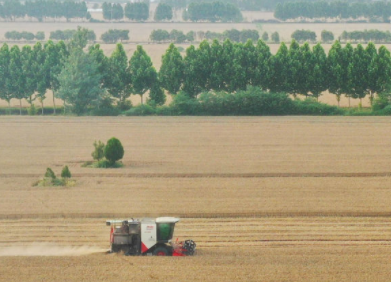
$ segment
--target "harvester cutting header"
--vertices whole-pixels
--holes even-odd
[[[145,255],[168,256],[186,256],[194,254],[196,247],[195,241],[187,240],[183,242],[178,242],[178,240],[172,242],[175,224],[179,221],[179,218],[169,217],[160,217],[155,219],[150,218],[122,220],[110,220],[106,221],[106,226],[111,226],[110,237],[111,252],[118,252],[123,251],[127,255]]]

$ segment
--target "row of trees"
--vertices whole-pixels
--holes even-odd
[[[45,38],[45,34],[43,31],[39,31],[34,35],[33,33],[24,31],[23,32],[13,31],[9,31],[5,33],[5,38],[11,40],[28,40],[28,41],[36,39],[37,40],[44,40]]]
[[[101,39],[106,43],[115,43],[119,41],[122,41],[129,40],[129,30],[123,30],[111,29],[101,35]]]
[[[171,32],[166,31],[166,30],[159,29],[157,30],[153,30],[150,35],[150,37],[151,41],[158,42],[169,42],[182,43],[187,41],[188,42],[193,42],[195,38],[195,32],[193,31],[189,31],[189,32],[185,34],[181,31],[177,30],[171,30]]]
[[[247,85],[256,86],[272,92],[284,92],[296,95],[300,94],[306,96],[318,97],[326,90],[336,95],[338,103],[342,94],[350,98],[363,98],[368,94],[372,102],[375,93],[379,93],[388,88],[389,82],[391,63],[390,53],[383,45],[378,51],[373,43],[369,43],[365,49],[359,43],[355,49],[349,43],[343,48],[339,42],[335,42],[327,55],[321,45],[317,44],[311,49],[307,42],[301,46],[294,39],[289,48],[282,42],[277,54],[272,55],[268,46],[261,40],[255,45],[251,42],[234,44],[227,39],[222,45],[216,39],[211,45],[206,41],[202,42],[197,50],[193,45],[187,49],[186,56],[182,58],[175,46],[171,45],[163,57],[162,64],[159,75],[163,87],[174,95],[181,89],[193,97],[197,96],[200,92],[212,90],[233,92],[239,89],[245,89]]]
[[[355,31],[349,32],[345,31],[340,35],[338,39],[343,42],[352,41],[356,43],[359,42],[365,42],[384,43],[391,42],[391,34],[389,31],[371,30],[366,30],[362,31]],[[315,31],[305,30],[296,30],[291,37],[297,41],[302,42],[307,41],[311,42],[315,42],[317,37]],[[330,31],[323,30],[321,33],[321,41],[325,43],[333,42],[334,38],[334,34]]]
[[[204,33],[198,33],[200,37],[200,38],[204,38],[209,40],[213,40],[216,39],[220,41],[224,41],[224,40],[228,39],[234,42],[243,42],[243,43],[250,39],[254,41],[256,41],[260,38],[257,30],[251,30],[249,29],[240,31],[236,29],[230,29],[232,30],[227,30],[221,33],[208,31]]]
[[[122,4],[108,3],[106,2],[102,4],[102,10],[104,19],[109,20],[120,20],[125,17],[131,20],[138,21],[146,21],[149,17],[149,3],[145,2],[139,2],[127,3],[123,9]]]
[[[189,20],[195,22],[201,21],[218,22],[239,22],[243,20],[243,17],[238,7],[232,4],[218,1],[212,2],[194,2],[190,3],[187,9],[183,13],[183,20]]]
[[[372,101],[375,94],[383,92],[388,89],[391,72],[391,60],[390,53],[383,45],[378,51],[372,42],[365,48],[359,44],[354,48],[349,44],[343,47],[339,42],[335,42],[327,55],[321,45],[317,44],[312,49],[307,42],[300,46],[294,39],[289,47],[283,42],[275,55],[271,54],[269,46],[260,39],[255,45],[250,39],[245,43],[233,43],[228,39],[221,43],[216,39],[211,43],[204,41],[197,48],[192,45],[186,51],[184,58],[172,43],[163,56],[160,71],[156,71],[150,58],[140,45],[129,60],[122,44],[118,44],[110,57],[106,57],[98,44],[89,47],[87,53],[83,49],[87,43],[87,30],[79,29],[70,42],[66,44],[62,41],[55,44],[49,40],[43,47],[39,42],[32,47],[24,46],[21,50],[17,45],[10,48],[5,43],[0,50],[0,98],[9,102],[13,98],[27,101],[31,104],[36,98],[43,104],[48,89],[53,90],[54,96],[63,100],[66,109],[71,108],[77,114],[81,114],[91,107],[97,108],[110,105],[114,99],[121,110],[130,107],[128,99],[131,94],[140,95],[142,104],[144,93],[149,92],[148,104],[163,105],[166,99],[163,89],[174,95],[182,91],[189,97],[196,98],[201,92],[216,91],[225,91],[231,93],[253,86],[271,92],[282,92],[299,95],[318,97],[326,90],[336,95],[338,102],[343,94],[350,98],[363,98],[368,95]]]
[[[370,30],[366,30],[362,31],[354,31],[350,32],[344,31],[339,38],[339,39],[343,41],[364,42],[368,42],[373,41],[371,42],[382,43],[391,42],[391,35],[390,31]]]
[[[307,41],[312,42],[316,42],[316,37],[317,37],[315,32],[308,30],[297,30],[292,33],[291,38],[292,38],[299,42],[303,42]]]
[[[29,1],[21,2],[17,0],[6,0],[0,6],[0,17],[8,21],[13,21],[17,18],[25,18],[26,16],[31,19],[35,19],[39,21],[43,21],[48,18],[53,19],[57,19],[64,18],[68,21],[74,18],[83,18],[90,19],[91,15],[87,11],[87,7],[85,2],[73,1],[71,0],[62,2],[54,0],[43,0]]]
[[[224,2],[232,4],[236,6],[241,10],[246,10],[255,11],[266,10],[271,11],[275,9],[276,5],[280,3],[282,4],[286,2],[292,2],[296,0],[225,0]],[[194,0],[161,0],[161,2],[169,5],[175,9],[183,9],[187,7],[191,2],[197,2]],[[203,0],[203,2],[212,2],[215,0]],[[318,0],[307,0],[310,1],[320,1]],[[349,0],[355,2],[358,0]]]
[[[72,39],[75,35],[77,32],[77,30],[57,30],[50,32],[49,38],[52,40],[61,40],[68,41]],[[94,31],[92,30],[86,30],[87,38],[88,41],[95,41],[96,39],[96,35]]]
[[[311,2],[307,1],[301,1],[299,2],[291,2],[279,3],[276,7],[274,14],[275,17],[281,20],[288,20],[300,18],[315,19],[324,19],[331,18],[350,19],[365,18],[371,20],[374,18],[379,18],[385,22],[389,22],[389,18],[391,15],[391,2],[387,1],[375,1],[367,3],[361,2],[350,3],[345,1],[315,1]]]

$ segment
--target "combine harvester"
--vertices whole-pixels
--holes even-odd
[[[141,255],[170,256],[185,256],[194,255],[196,247],[195,241],[187,240],[183,242],[178,242],[178,238],[175,243],[172,240],[175,225],[179,220],[179,218],[169,217],[160,217],[155,219],[146,218],[140,219],[120,220],[110,220],[106,221],[106,225],[111,227],[110,236],[111,252],[123,252],[127,255],[132,255],[136,256]]]

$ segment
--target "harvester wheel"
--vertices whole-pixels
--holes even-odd
[[[169,254],[169,250],[168,252],[167,248],[160,246],[162,247],[159,247],[155,248],[153,252],[151,253],[155,256],[168,256]]]

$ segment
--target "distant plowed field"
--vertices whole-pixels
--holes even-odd
[[[83,117],[4,117],[0,118],[0,234],[0,281],[287,281],[388,281],[391,274],[389,260],[391,253],[391,167],[391,119],[387,117],[117,117],[113,118]],[[105,253],[109,247],[109,229],[105,224],[106,219],[165,215],[182,217],[175,230],[174,238],[192,239],[198,243],[197,256],[184,258],[130,257]],[[105,141],[113,136],[119,137],[125,148],[124,167],[119,169],[100,169],[82,168],[81,164],[90,160],[94,140]],[[68,165],[77,184],[70,188],[32,187],[49,166],[58,174],[63,165]]]

